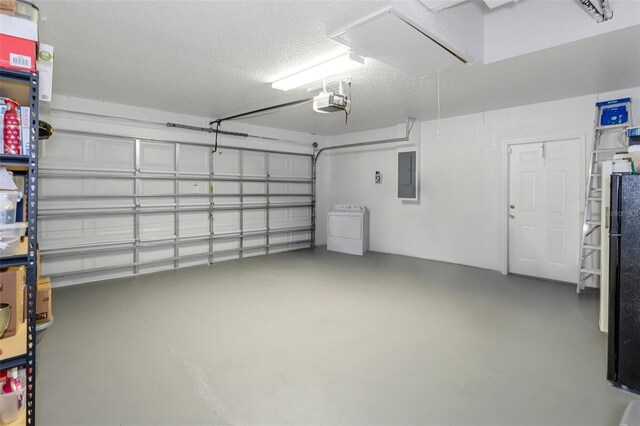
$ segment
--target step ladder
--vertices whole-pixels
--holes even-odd
[[[596,103],[596,113],[594,123],[593,144],[590,157],[590,162],[585,191],[585,205],[581,241],[581,248],[579,274],[577,289],[578,294],[586,287],[586,283],[591,279],[600,279],[601,271],[599,259],[602,248],[599,236],[602,226],[601,220],[602,196],[602,162],[613,159],[614,154],[627,151],[628,147],[622,144],[613,148],[602,148],[601,143],[604,135],[624,132],[626,128],[631,126],[632,115],[630,98],[625,98]],[[626,118],[614,115],[619,111],[624,109],[628,112]]]

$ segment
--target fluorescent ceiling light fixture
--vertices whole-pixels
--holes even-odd
[[[364,58],[351,52],[339,56],[303,70],[272,83],[272,88],[286,91],[318,81],[364,65]]]

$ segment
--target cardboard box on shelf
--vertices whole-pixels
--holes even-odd
[[[4,34],[0,34],[0,66],[5,68],[26,71],[36,71],[36,43],[37,42]]]
[[[0,13],[6,14],[10,16],[14,16],[16,12],[16,0],[0,0]]]
[[[51,286],[51,281],[49,277],[41,277],[38,279],[36,301],[36,323],[43,323],[50,320],[52,313]]]
[[[26,275],[24,266],[17,268],[9,268],[0,272],[0,303],[8,303],[10,306],[10,319],[8,327],[1,336],[1,338],[7,338],[15,335],[19,327],[24,321],[24,310]]]

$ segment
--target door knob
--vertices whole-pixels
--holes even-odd
[[[515,209],[515,205],[513,204],[511,204],[510,207],[510,209]]]
[[[515,214],[511,213],[510,215],[509,213],[509,217],[513,219],[515,218]]]

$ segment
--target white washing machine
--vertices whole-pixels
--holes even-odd
[[[328,213],[327,230],[327,249],[333,251],[357,255],[362,255],[369,249],[369,212],[365,206],[357,205],[335,205],[332,211]]]

